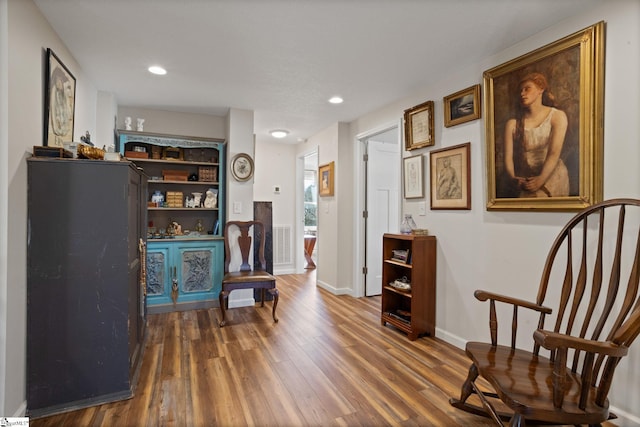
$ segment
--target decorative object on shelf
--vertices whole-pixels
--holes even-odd
[[[137,118],[137,122],[136,130],[140,132],[144,131],[143,130],[143,126],[145,121],[145,119],[141,118]]]
[[[254,165],[253,160],[248,154],[244,153],[238,153],[231,161],[231,172],[234,178],[238,181],[245,181],[249,180],[253,176],[254,170]]]
[[[420,198],[424,197],[424,188],[423,184],[424,180],[423,175],[423,157],[422,154],[410,157],[403,158],[404,191],[404,197],[408,199],[411,198]]]
[[[161,207],[164,202],[164,196],[161,191],[157,190],[156,190],[152,196],[151,198],[151,202],[155,204],[156,207]]]
[[[603,186],[603,139],[605,22],[601,22],[484,72],[487,159],[487,210],[573,211],[582,209],[602,200]],[[523,144],[531,145],[531,129],[521,134],[523,115],[531,112],[519,101],[521,88],[530,87],[533,106],[545,120],[536,129],[536,151],[523,152]],[[539,183],[539,176],[547,157],[550,135],[562,138],[555,148],[561,149],[560,156],[545,183]],[[516,157],[505,158],[506,153],[513,153]]]
[[[198,168],[198,180],[204,182],[216,182],[217,180],[217,167],[206,166],[202,166]]]
[[[411,234],[413,230],[417,228],[415,222],[412,217],[412,214],[405,214],[402,222],[400,226],[400,232],[403,234]]]
[[[184,160],[184,156],[183,149],[178,147],[163,147],[162,158],[164,160],[178,160],[182,161]]]
[[[470,164],[470,143],[466,143],[455,146],[430,152],[431,188],[430,194],[431,198],[431,209],[456,209],[467,210],[471,209]]]
[[[162,170],[163,178],[166,181],[188,181],[188,173],[187,171],[177,170]]]
[[[400,278],[395,280],[394,281],[389,283],[390,286],[399,291],[404,292],[410,292],[411,290],[411,284],[406,276],[404,276]]]
[[[165,204],[170,208],[179,208],[183,207],[183,192],[179,191],[167,191],[166,194],[166,199]]]
[[[124,119],[125,130],[132,130],[132,118],[128,116]]]
[[[204,230],[204,225],[203,227],[202,220],[200,219],[198,219],[195,227],[195,231],[196,231],[201,234]]]
[[[193,206],[194,208],[198,208],[201,207],[202,201],[202,193],[200,192],[194,192],[192,193],[193,197]]]
[[[319,180],[319,196],[334,196],[334,174],[335,176],[334,167],[334,162],[332,162],[319,166],[319,171],[318,175],[320,179]]]
[[[95,147],[87,146],[89,145],[79,144],[77,148],[78,150],[78,158],[85,159],[95,159],[100,160],[104,159],[105,150]]]
[[[444,123],[445,127],[451,127],[463,123],[475,120],[481,118],[480,89],[480,85],[475,85],[450,95],[443,98],[444,110]]]
[[[67,150],[62,147],[55,147],[33,146],[33,157],[43,157],[66,158],[73,158],[73,154],[71,151]]]
[[[91,138],[89,131],[87,130],[85,135],[80,137],[81,141],[86,144],[90,146],[94,146],[93,142],[92,144],[90,137]]]
[[[413,229],[411,232],[411,234],[421,236],[426,236],[429,234],[428,229]]]
[[[206,192],[206,196],[204,202],[204,207],[209,209],[216,208],[217,204],[217,190],[212,188],[209,188]]]
[[[46,126],[44,137],[43,146],[48,146],[63,147],[65,143],[73,142],[75,105],[76,79],[65,65],[60,60],[49,47],[47,50],[47,63],[45,104],[46,118]]]
[[[162,147],[155,145],[151,147],[151,158],[155,160],[160,160],[162,156]]]
[[[411,150],[434,145],[434,114],[433,116],[434,105],[433,101],[428,101],[404,111],[405,137],[405,150]]]

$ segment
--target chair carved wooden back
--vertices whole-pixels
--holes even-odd
[[[584,210],[571,219],[562,230],[552,245],[543,269],[536,302],[532,303],[483,291],[474,292],[477,299],[489,302],[490,344],[471,342],[467,344],[466,351],[472,362],[468,377],[463,385],[460,399],[451,399],[452,405],[471,412],[489,415],[498,423],[511,417],[511,425],[525,426],[525,420],[563,424],[597,424],[609,418],[608,397],[616,366],[640,332],[640,199],[614,199],[597,204]],[[537,328],[533,335],[533,348],[530,352],[515,348],[518,329],[518,308],[532,309],[539,313]],[[513,305],[510,346],[498,346],[498,318],[496,302]],[[474,382],[479,374],[495,388],[495,393],[481,392]],[[498,413],[488,398],[498,398],[514,412]],[[483,407],[468,404],[467,399],[474,392],[480,397]],[[548,357],[541,347],[549,350]]]
[[[241,260],[241,264],[239,270],[244,272],[253,270],[266,271],[264,224],[259,221],[228,221],[225,226],[225,273],[229,273],[229,268],[232,257],[231,254],[233,242],[230,241],[231,231],[234,227],[238,229],[240,233],[237,240],[238,246],[240,250]],[[253,235],[257,237],[258,245],[257,262],[252,269],[249,261],[253,238],[248,234],[253,226]]]

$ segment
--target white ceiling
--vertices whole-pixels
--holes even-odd
[[[284,142],[303,140],[337,122],[348,122],[362,115],[410,95],[417,89],[444,78],[453,66],[475,63],[604,0],[34,0],[97,89],[114,93],[120,106],[149,108],[225,116],[229,108],[254,110],[256,139],[269,140],[268,130],[282,128],[292,131]],[[164,77],[148,74],[147,66],[161,64],[169,71]],[[341,95],[346,101],[340,105],[331,105],[327,101],[332,95]]]

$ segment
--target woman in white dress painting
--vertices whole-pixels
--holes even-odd
[[[568,124],[567,115],[561,110],[554,107],[554,97],[549,92],[546,77],[539,73],[531,73],[524,77],[519,83],[519,107],[515,117],[508,120],[505,127],[504,150],[505,170],[513,185],[515,197],[560,197],[569,195],[569,176],[567,168],[560,156],[562,151]]]

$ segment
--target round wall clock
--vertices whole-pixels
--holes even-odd
[[[240,153],[235,155],[231,161],[231,172],[234,178],[239,181],[245,181],[249,180],[252,176],[254,171],[254,164],[252,158],[248,154],[244,153]]]

